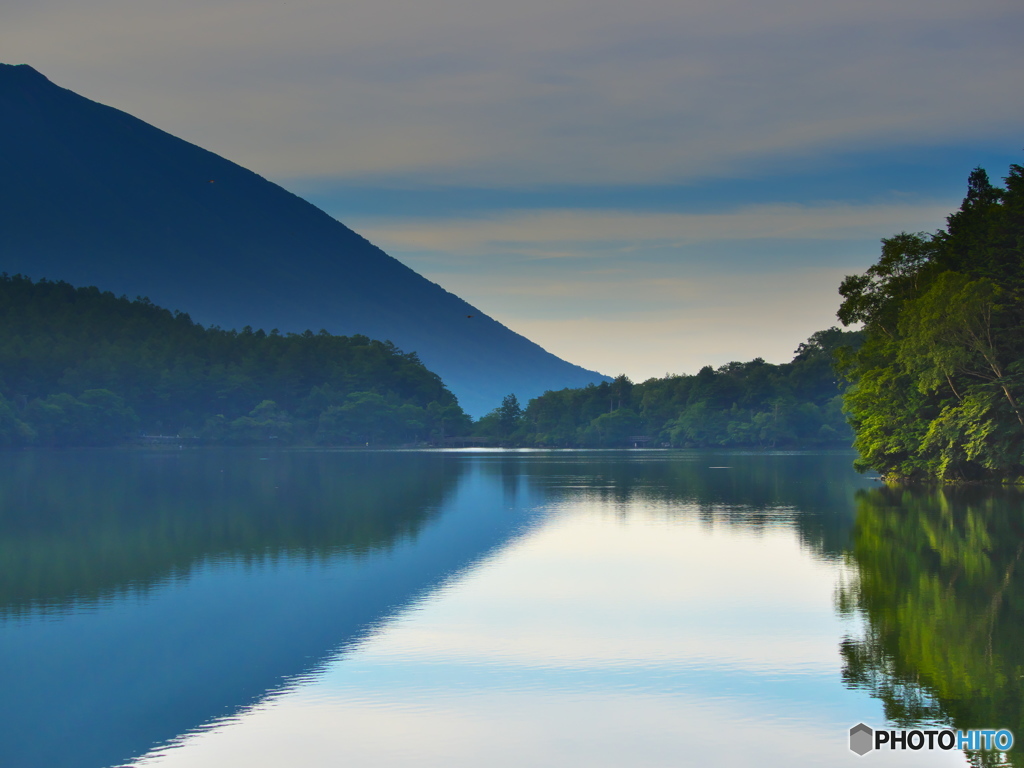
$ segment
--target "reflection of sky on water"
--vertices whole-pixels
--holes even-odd
[[[660,502],[603,503],[584,492],[562,497],[545,522],[381,625],[353,648],[337,654],[321,670],[260,704],[147,756],[139,765],[202,768],[209,766],[478,766],[840,765],[861,760],[846,749],[846,729],[860,721],[882,726],[881,704],[842,685],[838,642],[855,628],[835,614],[834,597],[844,566],[812,556],[788,524],[758,528],[710,524],[676,504],[670,518]],[[873,753],[868,760],[894,765],[963,765],[961,753]],[[465,476],[454,502],[468,503],[489,484],[486,475]],[[510,508],[534,501],[506,493]]]

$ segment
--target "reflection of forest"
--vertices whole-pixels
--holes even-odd
[[[719,524],[756,528],[784,525],[794,528],[803,542],[815,555],[839,558],[847,548],[853,515],[852,499],[856,490],[872,482],[851,472],[852,453],[656,451],[617,450],[490,454],[481,459],[509,478],[521,476],[553,499],[584,495],[591,501],[614,508],[651,501],[651,511],[674,517],[697,516],[708,525]]]
[[[644,499],[667,503],[666,514],[692,514],[694,506],[705,521],[750,526],[792,524],[814,551],[834,556],[846,548],[852,486],[861,482],[850,474],[847,454],[713,454],[689,452],[583,452],[482,454],[455,456],[429,452],[264,452],[242,449],[192,451],[82,451],[11,453],[0,469],[0,615],[95,600],[123,590],[143,590],[162,579],[183,575],[200,563],[221,557],[245,561],[283,556],[321,558],[340,553],[360,554],[416,534],[472,461],[482,462],[487,473],[500,473],[511,491],[522,481],[554,498],[583,491],[598,502],[615,504]],[[715,464],[728,464],[732,469],[708,469]]]
[[[944,721],[959,729],[1008,728],[1017,740],[1010,757],[1013,765],[1024,765],[1024,497],[1020,490],[968,488],[934,490],[882,488],[859,493],[851,557],[858,579],[840,595],[840,611],[861,613],[866,620],[865,637],[843,641],[844,673],[848,686],[868,689],[884,703],[887,719],[904,726],[925,720]],[[974,765],[994,765],[998,753],[969,755]]]
[[[430,453],[260,452],[236,449],[174,452],[144,451],[81,451],[8,454],[0,472],[0,615],[97,599],[125,589],[143,590],[162,579],[183,575],[199,563],[220,558],[248,561],[279,557],[325,558],[342,552],[355,555],[390,546],[405,537],[415,536],[456,482],[460,465]]]
[[[228,715],[310,672],[331,653],[359,640],[374,624],[508,539],[518,518],[507,514],[453,515],[448,501],[456,497],[462,468],[436,454],[347,452],[256,451],[238,449],[181,451],[68,451],[8,454],[0,469],[0,701],[5,716],[0,763],[5,768],[92,768],[119,764],[181,733]]]

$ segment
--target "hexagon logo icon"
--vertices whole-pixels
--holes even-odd
[[[860,723],[850,729],[849,734],[849,745],[851,750],[862,757],[874,748],[873,741],[873,729],[863,723]]]

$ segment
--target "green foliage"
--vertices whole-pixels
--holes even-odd
[[[512,434],[520,424],[524,413],[514,392],[504,397],[501,406],[497,409],[498,421],[498,427],[503,437]]]
[[[138,418],[133,410],[127,406],[121,397],[105,389],[94,389],[85,391],[78,399],[64,392],[31,401],[25,411],[36,442],[42,445],[113,445],[123,440],[137,429]]]
[[[343,405],[330,407],[321,413],[315,438],[317,443],[340,444],[359,444],[372,445],[382,443],[418,442],[428,437],[428,424],[433,420],[429,411],[410,403],[396,405],[380,395],[372,392],[359,392],[348,395]]]
[[[23,421],[17,417],[14,410],[0,393],[0,447],[9,447],[27,443],[33,440],[35,436],[34,431]]]
[[[580,436],[580,442],[584,445],[596,447],[602,447],[621,446],[630,442],[630,436],[638,434],[642,426],[642,422],[639,416],[630,408],[618,408],[608,413],[602,414],[591,421],[583,430]]]
[[[873,467],[890,479],[959,481],[1018,480],[1024,477],[1024,412],[1020,406],[1024,384],[1024,167],[1013,165],[1004,190],[992,186],[983,170],[973,171],[961,209],[949,217],[947,230],[930,235],[904,233],[883,241],[882,256],[864,275],[847,276],[839,289],[844,298],[838,317],[846,324],[863,323],[866,341],[859,351],[844,358],[844,369],[851,382],[844,403],[856,435],[854,444],[861,454],[860,468]]]
[[[404,354],[389,342],[319,333],[286,334],[256,330],[228,331],[196,325],[186,314],[169,312],[142,298],[133,301],[91,288],[3,275],[0,287],[0,445],[110,445],[141,432],[189,435],[215,442],[233,443],[315,441],[332,444],[421,442],[468,429],[469,421],[440,379],[424,367],[415,354]]]
[[[477,423],[475,434],[522,445],[608,447],[663,445],[694,447],[755,447],[848,445],[852,437],[839,404],[839,377],[834,367],[839,350],[859,343],[860,334],[833,328],[818,332],[797,348],[793,362],[774,366],[759,358],[747,363],[733,362],[716,369],[707,366],[695,375],[670,376],[635,384],[624,375],[599,385],[549,392],[531,401],[518,419],[511,418],[511,403],[507,402]]]
[[[954,377],[967,376],[993,381],[1002,376],[996,339],[1006,307],[998,302],[1003,291],[987,278],[973,280],[961,273],[945,272],[938,276],[923,295],[906,303],[900,315],[897,361],[916,377],[923,392],[936,391],[947,384],[955,395]]]

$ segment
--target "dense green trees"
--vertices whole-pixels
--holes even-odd
[[[902,234],[884,241],[880,260],[863,274],[846,277],[839,291],[845,297],[838,316],[844,324],[862,323],[867,339],[862,349],[846,358],[846,372],[852,382],[845,401],[863,467],[873,467],[890,479],[940,479],[945,481],[1018,480],[1024,477],[1024,244],[1024,167],[1013,165],[1004,188],[993,187],[983,169],[971,174],[962,208],[948,218],[948,228],[934,234]]]
[[[839,382],[834,366],[836,349],[859,343],[859,334],[833,328],[817,333],[798,348],[792,362],[775,366],[759,359],[745,363],[733,362],[713,370],[709,365],[695,375],[671,376],[634,384],[625,376],[594,386],[549,392],[531,401],[519,417],[512,418],[509,401],[477,424],[477,433],[520,445],[606,447],[639,446],[722,447],[763,447],[848,445],[852,437],[841,410]]]
[[[404,443],[435,439],[469,429],[469,420],[439,378],[424,367],[415,354],[404,354],[389,342],[319,333],[283,334],[258,330],[227,331],[194,324],[187,314],[170,312],[142,299],[132,301],[93,289],[3,275],[0,279],[0,445],[110,445],[138,432],[191,435],[215,442],[242,443],[275,439],[282,442],[313,441],[328,444]]]

